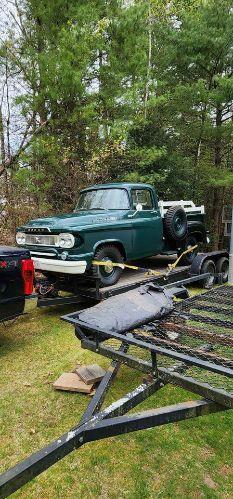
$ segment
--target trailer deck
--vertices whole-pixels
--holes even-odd
[[[215,282],[221,284],[223,281],[223,274],[213,274],[204,273],[202,267],[205,261],[209,259],[216,263],[219,258],[229,256],[225,250],[205,253],[199,253],[193,261],[192,266],[184,266],[180,265],[173,268],[168,267],[176,262],[176,257],[173,255],[159,255],[145,259],[133,262],[133,265],[138,267],[138,270],[127,269],[128,261],[120,280],[114,285],[106,287],[101,287],[101,283],[99,279],[90,275],[82,276],[77,276],[75,283],[75,289],[70,295],[66,296],[59,295],[50,297],[46,292],[44,295],[38,295],[38,301],[37,306],[42,307],[56,305],[62,305],[80,303],[89,301],[99,302],[110,297],[124,293],[141,285],[151,282],[158,285],[167,286],[175,282],[181,282],[188,284],[198,281],[206,282],[210,280],[209,284],[211,285]]]
[[[190,266],[180,266],[175,269],[166,277],[169,263],[174,263],[176,257],[172,256],[161,255],[135,262],[133,264],[147,268],[159,273],[156,275],[149,275],[143,271],[137,271],[125,268],[123,273],[119,281],[114,285],[106,287],[100,287],[100,282],[96,279],[92,279],[77,278],[77,286],[75,294],[68,296],[49,297],[45,296],[40,296],[38,299],[38,307],[79,303],[87,299],[95,301],[100,301],[137,287],[148,282],[153,282],[156,284],[163,285],[183,280],[189,277]]]

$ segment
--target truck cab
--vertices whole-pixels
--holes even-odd
[[[118,267],[112,267],[108,262],[119,263],[129,260],[134,260],[159,254],[165,252],[178,252],[188,244],[188,237],[196,235],[196,240],[205,242],[206,238],[202,212],[195,214],[193,219],[188,222],[188,215],[183,207],[178,204],[167,208],[159,203],[156,192],[154,187],[148,184],[136,183],[114,183],[110,184],[95,185],[82,190],[73,213],[33,220],[18,229],[16,237],[17,243],[30,251],[36,268],[51,278],[60,275],[68,278],[86,273],[91,273],[100,278],[103,285],[112,285],[119,279],[122,269]],[[93,266],[92,261],[107,261],[106,266]],[[193,228],[189,234],[188,226]]]

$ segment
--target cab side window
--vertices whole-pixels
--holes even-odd
[[[137,205],[137,204],[141,204],[143,210],[152,210],[153,208],[153,203],[152,196],[150,190],[146,189],[134,189],[130,192],[132,193],[133,207],[135,210]]]

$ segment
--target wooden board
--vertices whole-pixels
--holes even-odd
[[[105,372],[100,366],[96,364],[91,364],[93,365],[88,365],[79,367],[75,371],[82,380],[88,385],[96,383],[100,381],[104,377],[105,373]]]
[[[62,390],[76,392],[85,393],[89,394],[91,391],[93,387],[93,383],[88,385],[76,374],[78,373],[71,373],[65,372],[53,383],[53,387],[58,390]]]

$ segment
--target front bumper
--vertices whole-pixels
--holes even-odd
[[[86,260],[75,261],[71,261],[46,258],[37,257],[31,256],[34,263],[35,269],[36,270],[46,271],[59,273],[64,274],[62,273],[69,274],[84,274],[86,270],[87,264]]]

